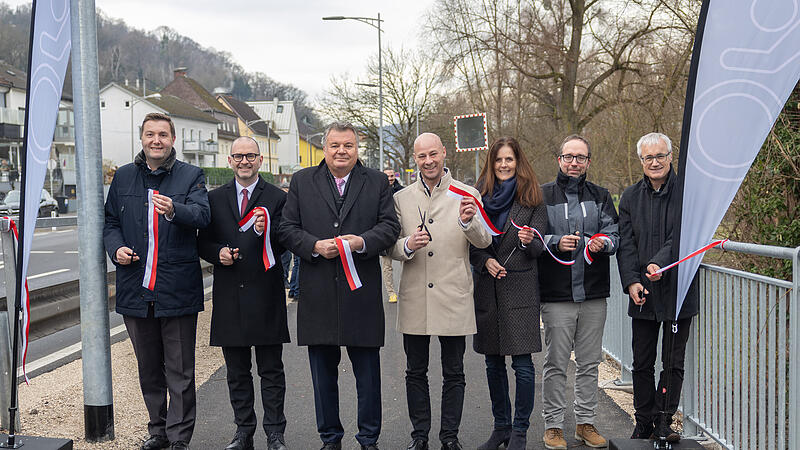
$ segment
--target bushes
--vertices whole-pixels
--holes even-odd
[[[206,182],[208,186],[213,187],[222,185],[230,181],[234,176],[233,170],[231,168],[223,167],[202,167],[206,178]],[[259,172],[262,177],[269,183],[274,183],[274,177],[272,173],[266,172]]]

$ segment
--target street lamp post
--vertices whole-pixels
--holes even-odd
[[[151,94],[141,97],[136,96],[131,98],[130,109],[131,148],[131,161],[133,161],[135,157],[134,148],[135,143],[134,122],[134,105],[146,99],[155,98],[160,98],[162,94],[158,93]]]
[[[378,13],[377,18],[365,17],[356,17],[334,16],[323,17],[322,20],[355,20],[369,25],[377,29],[378,33],[379,80],[379,137],[379,170],[383,170],[384,159],[383,144],[383,106],[382,83],[382,74],[381,29],[381,22],[380,13]]]

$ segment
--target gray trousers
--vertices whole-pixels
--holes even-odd
[[[195,387],[195,350],[197,319],[197,313],[175,317],[153,318],[151,308],[149,318],[123,317],[137,360],[140,384],[146,408],[149,416],[148,431],[150,435],[166,436],[170,442],[182,441],[190,443],[195,423],[196,406]],[[169,405],[166,399],[169,392]]]
[[[542,302],[541,307],[541,315],[545,330],[546,355],[543,370],[543,416],[546,428],[563,428],[566,405],[566,387],[567,373],[571,352],[575,351],[575,364],[574,409],[576,424],[593,424],[597,405],[598,377],[598,366],[602,359],[602,338],[606,315],[606,299],[595,299],[582,302]]]

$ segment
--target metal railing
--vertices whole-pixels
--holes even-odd
[[[724,250],[768,257],[793,260],[793,276],[791,282],[731,269],[704,264],[699,269],[700,313],[694,320],[686,351],[685,372],[680,409],[684,416],[684,434],[690,436],[704,433],[728,449],[796,449],[800,443],[800,433],[798,393],[800,382],[798,346],[800,337],[800,305],[798,299],[798,283],[800,279],[800,248],[785,248],[733,242],[727,242]],[[631,336],[631,320],[627,315],[628,297],[623,294],[615,261],[611,270],[612,285],[603,344],[604,351],[621,365],[621,375],[618,384],[630,384],[632,361]]]

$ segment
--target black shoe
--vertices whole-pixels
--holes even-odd
[[[507,446],[511,435],[511,429],[494,429],[491,434],[489,438],[485,443],[478,447],[478,450],[497,450],[502,444]]]
[[[361,446],[361,450],[379,450],[379,448],[377,445],[377,443],[373,444],[368,444],[366,445],[362,444]]]
[[[253,437],[245,433],[237,432],[232,440],[229,445],[225,446],[225,450],[253,450],[254,446]]]
[[[637,422],[630,439],[653,439],[654,437],[653,433],[654,429],[653,425],[650,423],[643,423]]]
[[[188,443],[187,443],[183,441],[176,441],[171,444],[171,449],[174,450],[189,450],[189,448]]]
[[[415,439],[408,445],[407,450],[429,450],[428,443],[427,441],[420,439]]]
[[[525,430],[514,430],[512,431],[510,439],[506,445],[506,450],[525,450],[527,446],[527,429]]]
[[[680,435],[671,428],[672,416],[671,414],[660,414],[656,420],[654,434],[656,440],[665,440],[672,443],[680,441]]]
[[[325,443],[321,449],[322,450],[342,450],[341,442],[335,442],[331,443]]]
[[[161,435],[152,435],[146,440],[142,443],[140,450],[158,450],[168,448],[170,447],[170,443],[166,437]]]
[[[277,432],[268,433],[268,445],[267,450],[288,450],[285,444],[283,433]]]
[[[459,442],[458,440],[457,440],[445,443],[442,444],[442,450],[463,450],[463,448]]]

